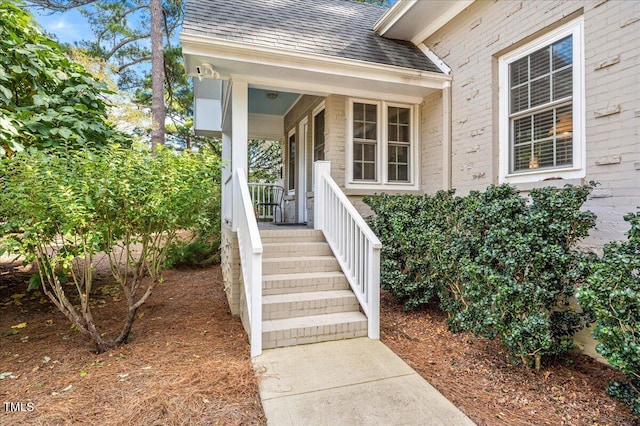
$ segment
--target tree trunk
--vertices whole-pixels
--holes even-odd
[[[152,151],[155,151],[158,144],[164,144],[165,138],[165,116],[164,93],[164,63],[163,40],[163,30],[162,26],[163,16],[161,0],[150,0],[151,32],[150,30],[151,40],[152,74],[152,120],[151,143]]]

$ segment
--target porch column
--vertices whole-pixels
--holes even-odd
[[[242,169],[248,181],[248,82],[233,80],[231,91],[231,115],[232,119],[231,126],[231,168],[234,175],[238,169]],[[240,197],[240,193],[239,188],[234,188],[233,193],[233,212],[232,231],[237,231]]]
[[[232,143],[231,134],[229,129],[222,129],[222,179],[223,189],[221,194],[222,222],[230,225],[233,221],[233,186],[232,163],[231,154],[232,156]]]

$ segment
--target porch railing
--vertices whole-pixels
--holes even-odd
[[[263,248],[257,224],[246,178],[243,170],[239,168],[234,175],[234,204],[237,208],[237,234],[246,304],[250,338],[250,349],[252,358],[261,354],[262,350],[262,258]]]
[[[249,190],[257,218],[271,221],[275,221],[276,209],[273,205],[268,205],[276,202],[273,189],[279,185],[272,183],[256,183],[250,182],[248,184]]]
[[[330,175],[330,161],[317,161],[314,165],[314,180],[315,184],[314,205],[314,227],[322,231],[353,290],[368,320],[368,336],[372,339],[379,339],[380,315],[380,253],[382,244]]]
[[[222,218],[225,223],[231,224],[233,216],[233,205],[232,201],[233,197],[233,175],[229,175],[224,182],[223,191],[223,207],[222,212],[223,216]]]

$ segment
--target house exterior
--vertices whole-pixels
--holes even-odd
[[[598,215],[598,225],[583,245],[597,250],[607,241],[623,238],[628,225],[621,218],[640,204],[640,2],[619,0],[545,0],[538,1],[474,0],[399,0],[389,9],[347,0],[285,0],[232,2],[209,0],[188,3],[181,38],[187,72],[195,77],[196,129],[202,134],[222,136],[224,157],[229,159],[222,177],[226,184],[223,202],[223,267],[231,308],[239,314],[247,310],[246,261],[242,254],[241,231],[237,183],[232,177],[237,170],[246,170],[246,139],[281,139],[284,151],[285,222],[308,224],[322,231],[354,291],[375,274],[375,239],[348,218],[355,211],[364,216],[370,214],[361,197],[379,192],[424,194],[454,187],[460,195],[505,181],[526,192],[538,186],[581,184],[593,180],[600,183],[586,207]],[[344,214],[326,208],[336,190],[356,208]],[[355,265],[365,249],[351,248],[353,239],[370,241],[368,267]],[[371,322],[376,303],[364,310]],[[375,323],[369,323],[368,335],[375,338]]]

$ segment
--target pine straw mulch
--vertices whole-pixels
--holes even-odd
[[[388,292],[383,292],[381,299],[381,338],[383,342],[479,425],[639,425],[638,421],[627,406],[612,399],[604,389],[607,382],[613,379],[625,379],[623,375],[585,355],[571,354],[537,371],[509,364],[507,353],[498,343],[466,333],[453,334],[447,329],[446,315],[433,306],[405,313]]]
[[[251,365],[247,340],[238,318],[231,316],[222,287],[220,267],[195,270],[169,270],[164,273],[164,283],[160,284],[140,311],[128,344],[103,354],[95,355],[94,348],[86,338],[71,328],[68,320],[40,293],[25,293],[29,273],[18,271],[18,264],[0,264],[0,374],[12,372],[0,383],[0,424],[37,424],[162,425],[213,424],[238,425],[266,423],[259,396],[256,376]],[[119,331],[124,308],[117,288],[105,274],[99,277],[94,299],[97,324]],[[33,402],[35,411],[6,412],[4,402]],[[10,328],[25,322],[24,328]]]

